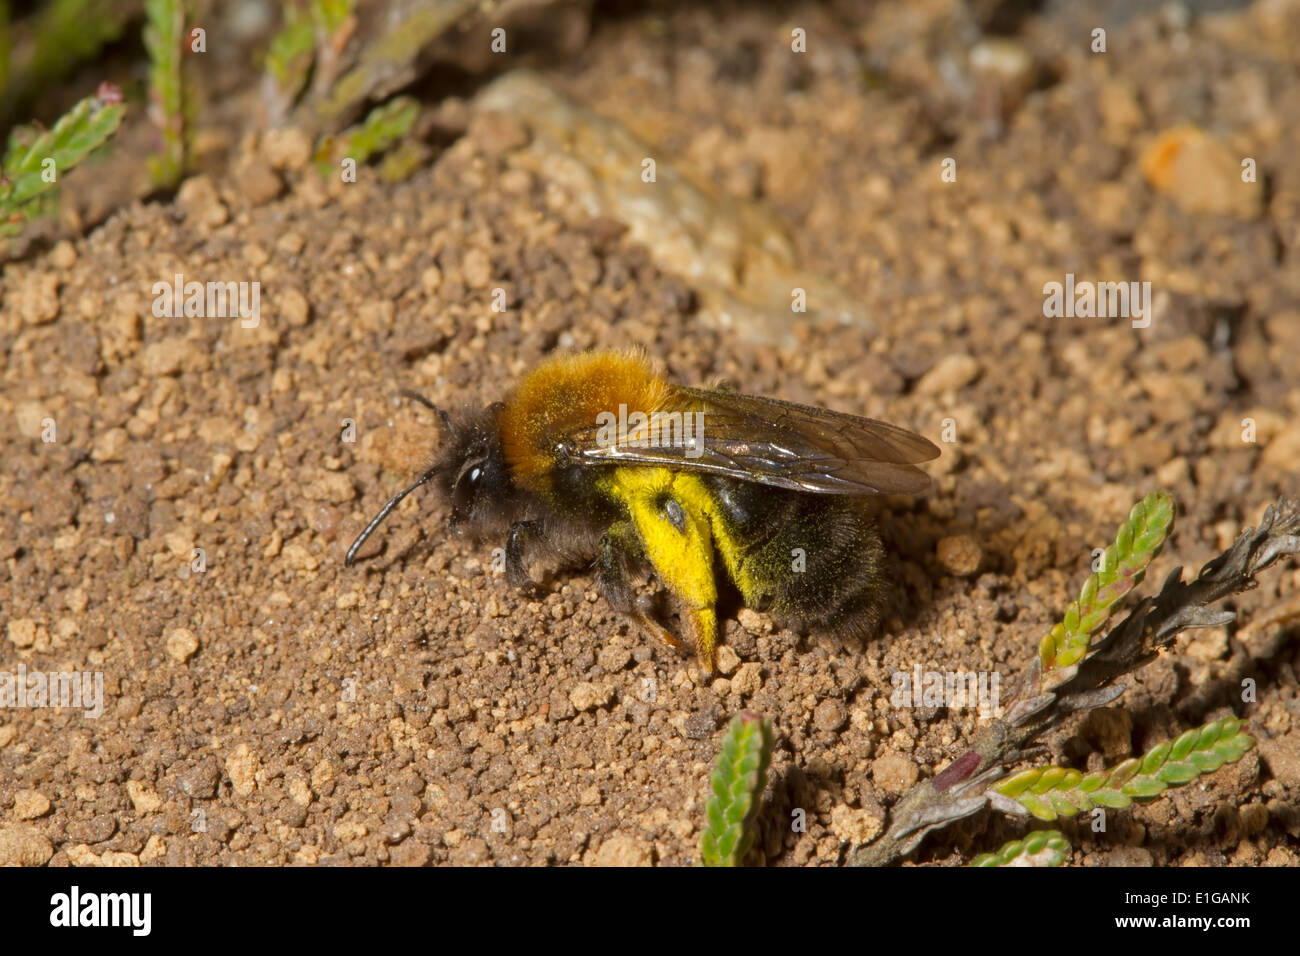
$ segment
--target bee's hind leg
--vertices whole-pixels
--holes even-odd
[[[664,625],[655,620],[649,601],[637,595],[628,575],[627,562],[629,555],[639,555],[640,549],[634,526],[628,521],[613,524],[602,537],[598,561],[600,590],[606,601],[614,611],[629,618],[650,635],[675,648],[679,648],[682,644]]]

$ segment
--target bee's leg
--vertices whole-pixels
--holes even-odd
[[[684,483],[682,492],[675,492],[672,487],[653,490],[647,494],[629,496],[628,508],[637,538],[660,580],[678,601],[683,618],[687,621],[700,665],[706,673],[714,673],[718,625],[715,607],[717,598],[712,535],[705,511],[706,503],[693,494],[694,487]]]
[[[523,591],[530,596],[536,595],[538,591],[537,585],[529,578],[524,560],[523,552],[529,537],[535,537],[540,529],[536,521],[517,521],[510,526],[505,549],[505,569],[508,585]]]
[[[715,656],[718,628],[715,606],[711,604],[703,607],[695,607],[687,606],[683,608],[683,614],[690,626],[698,660],[706,673],[713,674],[716,669]]]
[[[635,530],[630,522],[623,521],[613,524],[601,539],[599,562],[599,585],[603,596],[614,611],[627,617],[652,636],[675,648],[680,647],[680,642],[668,629],[654,619],[648,601],[644,602],[638,598],[627,573],[627,557],[641,553]]]

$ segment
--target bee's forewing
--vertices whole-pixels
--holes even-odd
[[[593,425],[571,435],[569,450],[574,459],[587,464],[642,463],[724,475],[742,480],[813,493],[858,495],[924,492],[929,486],[929,477],[914,465],[937,457],[941,450],[922,436],[883,422],[804,405],[729,391],[674,387],[667,413],[682,413],[683,426],[630,430],[612,440]]]

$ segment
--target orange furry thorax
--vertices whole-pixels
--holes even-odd
[[[617,413],[620,405],[648,414],[664,409],[671,387],[643,353],[629,351],[595,350],[548,359],[530,371],[504,401],[500,416],[500,431],[505,461],[519,486],[544,493],[550,486],[549,475],[557,462],[555,447],[565,435],[577,429],[594,426],[601,412]]]

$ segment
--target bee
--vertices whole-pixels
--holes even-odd
[[[878,626],[886,583],[882,543],[868,505],[872,495],[924,492],[930,480],[916,465],[939,456],[939,448],[920,435],[879,421],[780,400],[742,394],[728,387],[696,388],[672,385],[641,352],[595,350],[549,358],[527,373],[502,401],[454,416],[421,398],[437,414],[444,435],[439,455],[416,480],[386,503],[350,546],[344,564],[351,565],[364,542],[407,495],[432,481],[449,503],[451,528],[476,540],[504,540],[504,569],[509,585],[536,594],[528,567],[535,559],[594,560],[600,591],[612,609],[675,648],[681,643],[655,612],[654,600],[637,594],[635,578],[649,571],[674,599],[702,668],[715,672],[719,581],[730,581],[748,607],[768,612],[780,626],[868,637]]]

